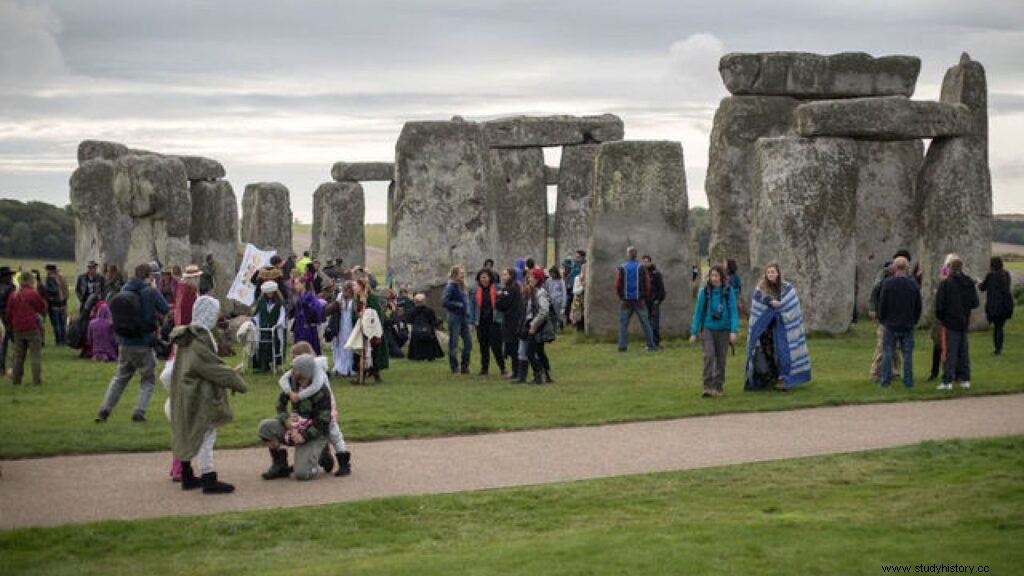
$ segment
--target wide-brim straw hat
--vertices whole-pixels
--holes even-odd
[[[198,266],[194,265],[187,266],[182,275],[183,278],[196,278],[201,276],[202,272]]]

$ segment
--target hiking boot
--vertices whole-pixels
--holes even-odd
[[[181,464],[182,471],[181,478],[181,489],[186,491],[195,489],[201,486],[200,480],[195,476],[190,461],[182,461]]]
[[[288,466],[287,451],[284,449],[274,449],[269,449],[272,459],[272,464],[270,468],[261,475],[264,480],[270,480],[282,478],[287,478],[292,473],[292,468]]]
[[[337,477],[346,476],[352,473],[350,464],[351,456],[350,452],[346,451],[336,453],[338,468],[334,475]]]
[[[210,472],[202,475],[200,481],[202,488],[202,492],[205,494],[225,494],[232,493],[235,489],[233,485],[218,481],[217,472]]]
[[[323,469],[325,473],[329,473],[333,470],[334,466],[334,460],[331,455],[329,447],[325,445],[319,457],[318,462]]]
[[[144,413],[140,411],[135,411],[132,415],[131,420],[134,422],[144,422],[146,421]]]
[[[516,378],[515,383],[526,383],[526,379],[528,374],[528,369],[529,365],[527,361],[517,360],[517,363],[519,367],[517,380]]]
[[[95,418],[95,423],[105,423],[109,417],[111,412],[105,409],[101,409],[97,414]]]

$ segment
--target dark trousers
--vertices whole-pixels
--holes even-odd
[[[652,301],[648,303],[648,311],[650,324],[653,338],[655,345],[660,345],[661,338],[660,335],[660,301]]]
[[[910,389],[913,385],[913,364],[914,332],[913,328],[906,330],[900,330],[884,327],[882,364],[881,365],[881,384],[884,388],[890,385],[893,374],[893,358],[897,344],[899,345],[904,362],[903,369],[903,385]]]
[[[527,341],[527,357],[534,371],[535,377],[540,378],[543,372],[550,372],[550,363],[545,351],[545,344],[536,340],[532,335]]]
[[[59,346],[64,344],[66,328],[66,313],[64,309],[56,310],[51,309],[49,312],[49,318],[54,332],[55,344]]]
[[[947,353],[942,380],[943,383],[952,383],[953,381],[964,382],[970,382],[970,365],[967,332],[951,330],[946,328]]]
[[[0,340],[0,379],[6,375],[6,364],[8,344],[9,344],[12,338],[12,330],[7,330],[1,342]]]
[[[481,368],[482,372],[488,372],[490,363],[490,356],[493,355],[501,371],[505,373],[505,363],[503,355],[501,333],[501,326],[493,321],[481,321],[477,326],[477,338],[481,356]]]
[[[1004,318],[999,319],[992,320],[993,326],[993,341],[994,351],[997,353],[1001,353],[1003,348],[1004,340],[1004,327],[1007,320]]]

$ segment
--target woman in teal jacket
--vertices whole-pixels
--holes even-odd
[[[714,265],[709,272],[707,283],[700,290],[694,312],[691,328],[690,343],[696,342],[698,333],[702,338],[704,358],[703,375],[703,397],[722,396],[723,392],[727,354],[728,348],[736,342],[739,318],[736,296],[725,282],[726,274],[722,266]]]

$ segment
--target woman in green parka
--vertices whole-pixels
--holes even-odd
[[[355,295],[352,311],[353,324],[358,326],[361,314],[368,307],[372,309],[382,318],[382,310],[378,296],[371,291],[367,276],[360,276],[355,281],[354,291]],[[372,376],[377,383],[381,382],[380,371],[389,368],[389,360],[388,347],[382,339],[375,338],[371,343],[372,351],[372,366],[367,374]],[[358,363],[360,359],[359,355],[352,355],[355,363],[354,369],[358,374]]]
[[[213,465],[213,448],[216,438],[216,429],[234,419],[228,401],[227,390],[245,393],[248,387],[237,371],[226,365],[217,354],[216,342],[211,332],[218,320],[220,307],[218,300],[208,296],[200,296],[193,306],[192,325],[175,327],[170,339],[175,348],[174,364],[171,373],[170,395],[172,436],[172,449],[174,457],[182,461],[182,489],[187,490],[202,487],[204,494],[229,493],[234,491],[234,486],[219,481]],[[201,477],[196,477],[191,465],[194,458],[197,462]]]

